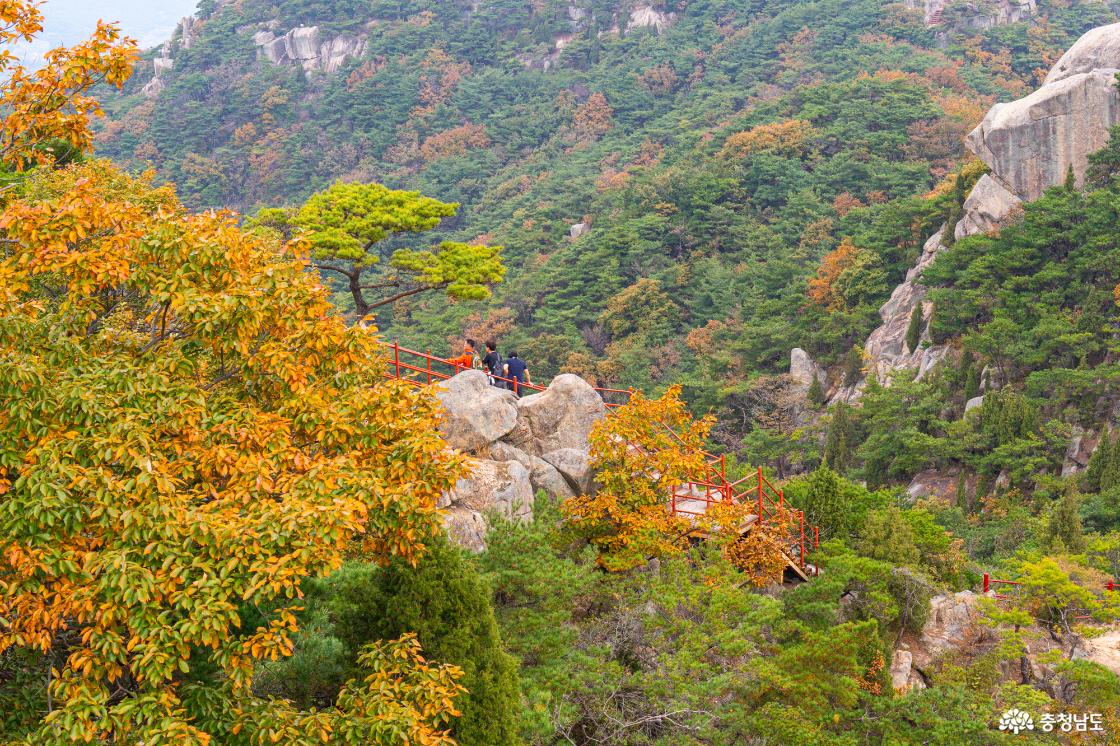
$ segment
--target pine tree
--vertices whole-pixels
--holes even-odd
[[[335,634],[353,651],[373,640],[394,638],[409,630],[416,633],[427,658],[459,666],[465,671],[461,682],[468,690],[455,701],[463,716],[453,724],[452,734],[461,746],[498,746],[521,743],[518,733],[521,695],[516,662],[504,649],[490,599],[490,590],[472,562],[442,536],[429,544],[430,550],[414,568],[405,562],[394,562],[384,569],[369,565],[349,565],[330,579],[329,612],[335,623]]]
[[[920,340],[923,322],[924,322],[922,304],[919,300],[915,305],[912,312],[906,336],[906,342],[909,352],[912,354],[916,351]]]
[[[1101,439],[1091,455],[1085,472],[1082,478],[1082,490],[1091,493],[1101,492],[1102,488],[1102,478],[1106,470],[1111,464],[1113,457],[1113,447],[1111,435],[1106,431],[1102,431]]]
[[[828,431],[823,455],[825,462],[841,473],[846,472],[851,465],[853,444],[856,440],[855,433],[855,425],[851,416],[851,407],[844,403],[839,403],[832,410],[832,417]]]
[[[813,407],[818,408],[825,402],[825,395],[819,377],[814,374],[807,393],[807,398],[809,402]]]
[[[1079,510],[1080,506],[1080,499],[1078,493],[1071,487],[1053,509],[1046,530],[1046,544],[1051,552],[1065,552],[1076,554],[1084,551],[1086,545],[1083,533]]]
[[[863,350],[859,345],[851,347],[844,358],[844,385],[851,386],[858,382],[863,372]]]
[[[1065,190],[1069,193],[1073,193],[1077,191],[1076,178],[1072,164],[1070,164],[1067,169],[1064,185]]]
[[[1100,490],[1104,492],[1120,485],[1120,442],[1112,442],[1109,447],[1108,458],[1103,466],[1100,477]]]
[[[851,523],[851,517],[849,501],[844,489],[844,480],[828,464],[824,464],[809,476],[806,493],[799,508],[805,511],[807,523],[820,527],[822,538],[847,538]]]
[[[981,384],[981,369],[976,363],[971,353],[965,352],[962,362],[963,373],[962,377],[964,388],[964,396],[966,402],[974,398],[979,395]]]
[[[971,497],[968,493],[968,488],[967,471],[962,468],[957,481],[955,493],[956,497],[956,505],[968,513],[972,513]]]

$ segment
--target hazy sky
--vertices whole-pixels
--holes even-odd
[[[21,50],[21,56],[30,63],[30,56],[40,57],[43,52],[60,45],[67,45],[86,38],[95,27],[97,20],[117,21],[126,34],[137,39],[143,49],[154,47],[169,38],[180,18],[193,12],[199,0],[47,0],[40,6],[45,17],[44,32],[27,53]]]

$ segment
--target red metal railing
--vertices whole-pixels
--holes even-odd
[[[990,591],[994,591],[996,585],[1015,586],[1020,586],[1024,584],[1020,581],[1016,581],[991,578],[989,573],[983,573],[983,593],[986,594]],[[1114,580],[1110,580],[1103,586],[1106,591],[1112,592],[1117,590],[1117,586]],[[1091,619],[1092,615],[1087,614],[1074,615],[1074,619],[1081,620]],[[1011,598],[1011,596],[997,592],[994,596],[996,599],[1003,600]]]
[[[706,470],[699,478],[674,488],[670,496],[670,512],[675,515],[701,516],[713,505],[751,504],[759,525],[784,515],[796,522],[795,543],[790,548],[790,553],[803,571],[810,569],[806,559],[806,547],[819,548],[819,528],[805,525],[804,512],[786,506],[782,489],[774,487],[764,475],[760,466],[757,472],[734,482],[728,480],[726,474],[726,457],[702,451]],[[380,342],[390,353],[386,377],[422,386],[450,379],[467,368],[447,359],[403,347],[396,343]],[[594,387],[610,410],[628,404],[634,390]],[[518,393],[527,390],[538,392],[545,390],[546,386],[522,382],[500,376],[490,376]],[[663,422],[663,426],[681,445],[687,445],[682,437]],[[703,510],[691,510],[694,506]]]
[[[755,473],[731,483],[726,478],[724,457],[720,456],[717,461],[707,460],[708,476],[706,480],[692,481],[673,489],[670,496],[670,510],[672,514],[698,517],[704,515],[712,506],[745,504],[753,508],[750,514],[755,516],[759,525],[783,519],[793,522],[793,544],[789,547],[791,556],[803,571],[810,569],[807,559],[807,546],[814,550],[819,548],[819,527],[806,525],[804,512],[791,507],[784,503],[784,490],[775,487],[765,476],[760,466]],[[811,573],[818,574],[814,566]]]
[[[391,353],[385,377],[401,380],[418,385],[427,385],[449,379],[468,368],[444,358],[432,355],[430,351],[422,352],[403,347],[396,343],[380,342]],[[601,387],[594,387],[608,408],[616,408],[622,406],[629,401],[633,391]],[[529,383],[501,376],[490,376],[495,380],[503,383],[511,390],[519,394],[525,391],[540,392],[548,388],[543,385]]]

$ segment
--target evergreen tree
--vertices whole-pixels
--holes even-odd
[[[996,446],[1005,445],[1029,436],[1039,429],[1039,415],[1037,407],[1025,397],[1009,389],[1004,389],[986,394],[980,415],[980,431]]]
[[[956,505],[967,512],[972,512],[971,496],[968,492],[968,487],[967,472],[963,467],[958,477],[955,491],[956,499]]]
[[[865,556],[896,565],[917,565],[920,559],[920,552],[915,542],[914,531],[897,506],[891,506],[885,510],[875,511],[868,516],[858,538],[858,551]]]
[[[912,312],[906,335],[906,342],[909,352],[912,354],[916,351],[920,340],[923,322],[924,322],[922,304],[919,300],[915,305]]]
[[[809,402],[813,407],[818,408],[825,402],[825,395],[818,375],[813,375],[807,394],[807,398]]]
[[[846,539],[851,526],[851,505],[845,492],[843,480],[828,464],[824,464],[810,475],[805,493],[798,507],[806,512],[806,523],[820,527],[822,539],[842,538]]]
[[[971,353],[966,351],[962,357],[962,373],[961,378],[964,388],[964,398],[966,402],[974,398],[979,395],[981,382],[981,370]]]
[[[1108,452],[1108,459],[1103,465],[1100,477],[1100,490],[1104,492],[1120,486],[1120,442],[1111,442]]]
[[[1111,465],[1113,458],[1113,445],[1111,435],[1106,431],[1102,431],[1101,439],[1091,455],[1085,472],[1082,478],[1082,490],[1093,494],[1102,490],[1102,479],[1106,471]]]
[[[832,410],[832,416],[827,435],[824,452],[824,461],[842,474],[851,467],[853,445],[856,441],[855,424],[851,414],[851,406],[845,403],[839,403]]]
[[[851,386],[858,382],[863,372],[863,348],[857,345],[849,349],[844,359],[844,385]]]
[[[469,691],[456,700],[463,716],[453,724],[453,735],[462,746],[496,746],[521,743],[518,735],[520,716],[520,688],[516,660],[504,651],[491,603],[491,592],[471,561],[441,536],[430,543],[430,550],[415,568],[397,561],[382,569],[371,565],[350,565],[330,578],[329,606],[336,634],[351,650],[357,650],[370,641],[395,638],[409,631],[416,633],[427,658],[460,666],[465,671],[461,682]]]
[[[1117,175],[1120,171],[1120,125],[1111,128],[1110,140],[1105,148],[1088,156],[1089,166],[1086,176],[1086,185],[1091,188],[1105,188],[1113,185]]]
[[[1060,552],[1064,551],[1075,554],[1084,551],[1086,545],[1083,533],[1080,515],[1080,498],[1076,491],[1071,488],[1066,492],[1058,503],[1053,508],[1046,529],[1046,546],[1053,552]]]

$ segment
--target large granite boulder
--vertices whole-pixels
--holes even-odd
[[[1057,62],[1046,77],[1044,83],[1049,84],[1076,75],[1096,71],[1120,70],[1120,23],[1095,28],[1084,34]]]
[[[574,374],[562,374],[554,379],[545,391],[518,399],[516,430],[505,439],[533,455],[540,456],[551,451],[568,448],[589,451],[589,434],[594,424],[606,416],[607,410],[601,397],[590,384]]]
[[[530,484],[534,491],[542,491],[555,500],[561,501],[575,495],[575,491],[564,476],[552,465],[540,457],[531,455],[508,443],[500,441],[483,450],[489,459],[500,462],[515,461],[529,470]]]
[[[519,415],[516,396],[510,391],[491,386],[484,372],[476,370],[462,372],[442,384],[437,391],[437,396],[443,405],[444,415],[441,421],[441,432],[449,445],[465,452],[473,452],[491,445],[511,432],[518,423]]]
[[[799,390],[808,391],[815,377],[823,387],[827,388],[827,374],[811,357],[806,351],[800,348],[794,348],[791,352],[789,374],[791,381]]]
[[[483,459],[471,459],[470,473],[459,480],[450,492],[443,496],[440,505],[444,510],[444,525],[455,541],[466,548],[478,551],[484,548],[486,528],[484,516],[492,512],[512,520],[530,520],[532,516],[533,496],[529,470],[516,461],[499,462]]]
[[[298,61],[318,59],[321,44],[318,26],[311,27],[299,27],[291,30],[285,37],[286,54],[289,59]]]
[[[561,448],[544,454],[541,458],[559,472],[571,487],[575,494],[591,494],[594,490],[594,470],[587,450],[576,448]]]
[[[993,232],[1012,212],[1021,205],[1022,201],[989,175],[985,174],[975,184],[963,206],[961,217],[956,226],[954,236],[958,239],[971,235]]]
[[[1040,197],[1047,188],[1063,183],[1071,166],[1078,184],[1083,183],[1088,156],[1108,144],[1110,126],[1120,121],[1120,95],[1117,91],[1114,71],[1110,69],[1080,73],[1061,78],[1014,102],[994,106],[981,123],[966,139],[967,146],[990,167],[995,178],[1021,199],[1031,201]]]

